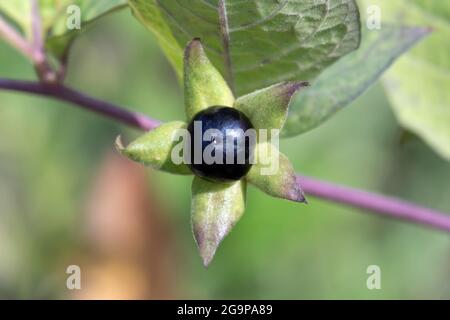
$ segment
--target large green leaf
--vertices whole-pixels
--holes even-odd
[[[364,1],[368,5],[378,5],[382,13],[383,21],[395,21],[403,24],[428,26],[433,29],[433,33],[419,45],[401,58],[386,74],[383,78],[385,88],[394,110],[401,124],[421,137],[437,152],[446,159],[450,160],[450,28],[450,1],[401,0],[391,1]]]
[[[282,132],[282,136],[294,136],[314,128],[324,122],[336,112],[350,103],[360,95],[379,78],[382,73],[391,65],[393,61],[429,32],[424,28],[394,27],[385,25],[381,30],[363,31],[361,47],[356,51],[344,57],[321,73],[309,89],[294,97],[289,110],[289,117]]]
[[[61,57],[66,51],[74,39],[79,34],[94,21],[105,14],[126,6],[126,0],[39,0],[39,6],[42,22],[43,33],[45,37],[47,49],[58,57]],[[0,14],[7,16],[27,37],[31,37],[31,0],[2,0],[0,3]],[[72,5],[78,6],[80,14],[81,29],[68,30],[67,26],[67,22],[72,13],[66,10]]]
[[[286,80],[311,80],[326,67],[342,56],[358,47],[360,38],[360,30],[358,10],[354,0],[227,0],[188,0],[184,1],[174,0],[128,0],[134,13],[156,36],[166,54],[179,73],[182,59],[182,49],[193,37],[200,37],[212,62],[226,78],[231,87],[240,95]]]

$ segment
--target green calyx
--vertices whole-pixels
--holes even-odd
[[[184,164],[175,164],[172,160],[171,156],[173,149],[178,142],[176,138],[177,130],[187,127],[185,123],[181,121],[175,121],[171,122],[165,123],[141,136],[132,142],[125,148],[122,144],[120,136],[116,139],[116,149],[131,160],[138,162],[156,169],[176,174],[192,174],[189,168]]]
[[[200,111],[212,106],[218,105],[227,106],[232,106],[234,102],[234,97],[226,82],[221,75],[212,64],[206,55],[202,45],[199,39],[193,39],[188,45],[184,54],[184,85],[185,109],[188,122]]]
[[[299,185],[292,165],[286,157],[278,151],[277,144],[273,145],[271,140],[261,140],[261,130],[267,130],[271,139],[278,138],[278,134],[285,122],[290,101],[296,92],[308,85],[305,81],[296,81],[279,83],[235,99],[231,90],[222,76],[212,64],[206,55],[200,40],[194,38],[186,47],[184,55],[184,90],[186,117],[188,123],[199,112],[215,105],[229,106],[237,109],[246,115],[258,131],[258,140],[255,146],[255,162],[246,176],[240,180],[232,183],[223,183],[207,181],[195,175],[192,186],[192,195],[191,214],[193,233],[205,267],[211,262],[218,246],[244,213],[245,207],[246,183],[250,183],[269,195],[298,202],[306,202],[305,197]],[[187,165],[174,160],[174,155],[179,155],[180,140],[179,129],[185,129],[187,124],[181,121],[166,123],[136,139],[125,147],[119,137],[116,142],[116,148],[125,156],[132,160],[157,169],[176,174],[193,174]]]

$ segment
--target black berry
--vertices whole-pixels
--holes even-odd
[[[212,106],[196,114],[188,126],[188,130],[191,136],[190,155],[190,162],[189,166],[195,175],[211,180],[224,182],[238,180],[247,174],[251,167],[250,159],[253,152],[255,141],[243,133],[254,131],[253,127],[250,121],[243,113],[236,109],[222,106]],[[211,155],[215,162],[211,163],[212,159],[207,155]]]

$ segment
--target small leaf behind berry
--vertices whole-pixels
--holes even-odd
[[[308,85],[308,82],[300,81],[292,81],[288,82],[282,82],[246,95],[237,99],[234,106],[248,116],[252,123],[256,129],[281,129],[286,121],[288,109],[291,99],[297,91]]]
[[[178,141],[176,135],[178,129],[183,129],[187,126],[184,122],[178,121],[174,121],[163,124],[149,132],[141,136],[131,143],[126,147],[123,146],[119,136],[116,142],[116,147],[122,154],[135,161],[152,167],[156,169],[172,173],[185,175],[192,173],[185,163],[175,164],[172,160],[171,154],[173,147],[179,143],[184,143]]]
[[[225,236],[226,236],[241,217],[245,209],[246,184],[244,180],[237,181],[231,184],[211,182],[195,176],[192,186],[192,200],[191,215],[193,232],[198,246],[203,263],[206,267],[213,258],[217,248]]]
[[[291,163],[287,157],[278,151],[278,149],[271,143],[266,142],[264,143],[258,143],[255,148],[256,163],[252,167],[246,177],[247,181],[260,189],[269,195],[298,202],[306,202],[305,196],[303,191],[297,183],[294,169]]]
[[[200,40],[194,38],[186,47],[184,59],[184,89],[186,113],[188,121],[200,111],[209,107],[217,105],[233,107],[234,98],[232,93],[226,82],[221,75],[212,64],[206,55]]]

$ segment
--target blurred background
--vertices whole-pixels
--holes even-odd
[[[119,133],[130,139],[141,133],[58,101],[23,94],[0,91],[0,298],[72,298],[79,299],[102,298],[265,299],[340,298],[380,299],[450,298],[450,237],[445,233],[380,217],[358,210],[311,198],[308,206],[271,198],[250,186],[245,215],[222,244],[208,270],[202,266],[190,228],[190,190],[191,178],[166,174],[143,168],[117,155],[112,144]],[[281,150],[289,156],[298,172],[351,186],[398,196],[423,205],[450,212],[450,164],[439,157],[420,140],[399,127],[380,85],[375,85],[354,103],[320,127],[302,136],[281,141]],[[89,94],[120,104],[162,120],[184,119],[182,93],[174,74],[151,35],[126,10],[103,20],[77,41],[71,56],[67,83]],[[19,79],[35,79],[32,67],[10,47],[0,41],[0,76]],[[368,290],[366,285],[368,265],[378,265],[381,269],[381,290]],[[68,290],[66,269],[70,264],[81,267],[81,290]]]

